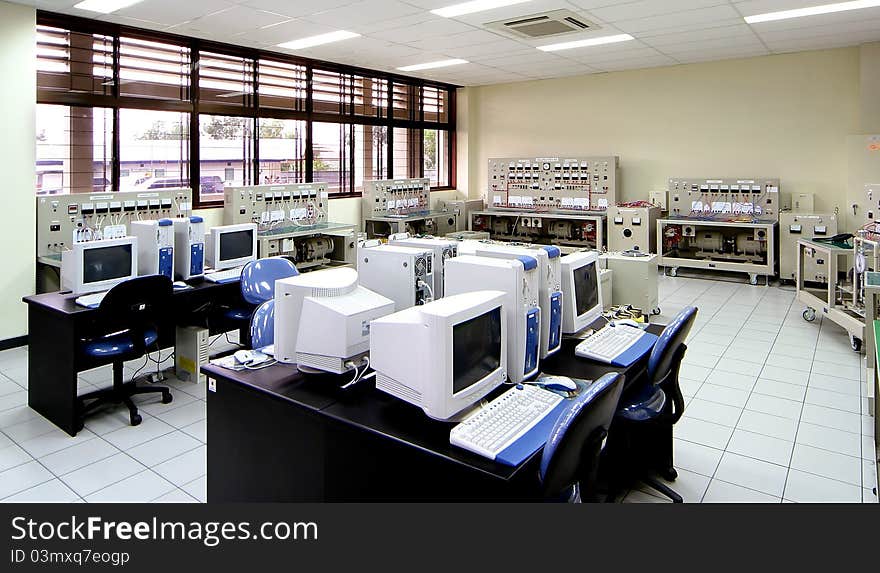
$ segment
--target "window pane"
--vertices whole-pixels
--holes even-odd
[[[260,154],[259,173],[259,183],[264,184],[277,183],[281,184],[305,182],[306,122],[299,120],[285,120],[262,118],[258,120],[259,130],[259,150]]]
[[[39,195],[101,192],[111,189],[112,110],[104,108],[89,108],[39,104],[36,109],[36,191]]]
[[[447,90],[427,86],[423,88],[422,108],[423,108],[424,121],[431,122],[444,123],[448,122],[448,101],[449,93]]]
[[[121,109],[119,122],[120,146],[120,171],[129,174],[120,178],[119,189],[125,191],[190,186],[189,173],[189,113],[128,109]]]
[[[398,128],[394,128],[393,138],[393,147],[394,151],[393,164],[393,178],[418,178],[422,176],[421,173],[422,162],[421,155],[421,130],[416,129]]]
[[[237,186],[252,184],[253,178],[254,142],[253,137],[253,120],[248,118],[202,114],[199,118],[200,190],[202,200],[223,200],[223,190],[226,185]]]
[[[112,95],[113,75],[112,57],[113,53],[113,39],[109,36],[77,33],[62,29],[45,26],[37,26],[36,37],[38,95],[54,92],[70,92]]]
[[[199,52],[199,102],[212,103],[225,106],[243,108],[252,104],[253,86],[253,60],[243,58],[205,52]]]
[[[351,113],[351,93],[349,77],[333,72],[315,69],[312,78],[313,102],[313,111],[317,112],[347,115]]]
[[[190,51],[187,47],[132,38],[122,37],[120,41],[120,94],[126,96],[135,96],[153,99],[178,100],[188,100],[191,64]]]
[[[418,87],[397,83],[393,83],[393,116],[395,119],[418,120],[418,95],[419,89]]]
[[[296,111],[306,111],[306,70],[304,66],[267,60],[259,60],[259,104],[261,108],[282,109]]]
[[[352,83],[354,106],[354,115],[379,118],[386,117],[388,105],[388,81],[380,79],[358,76],[352,76]]]
[[[314,122],[313,127],[313,182],[326,182],[330,193],[347,193],[351,191],[350,182],[350,166],[353,129],[352,125],[333,123]]]
[[[449,186],[449,181],[448,132],[444,130],[424,130],[423,141],[423,148],[424,152],[423,163],[423,177],[429,178],[432,187],[445,186]]]
[[[387,168],[387,126],[354,125],[355,141],[355,191],[362,191],[364,180],[389,179]]]

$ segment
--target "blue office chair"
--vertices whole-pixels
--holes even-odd
[[[696,318],[698,308],[686,307],[667,325],[655,345],[649,358],[645,378],[622,397],[615,418],[608,455],[613,468],[612,495],[618,492],[620,478],[636,477],[677,503],[681,503],[683,498],[670,488],[654,479],[650,474],[656,472],[667,481],[673,481],[677,476],[673,463],[673,443],[672,426],[683,416],[684,404],[678,378],[681,362],[686,352],[685,341]]]
[[[250,326],[250,335],[253,349],[261,349],[267,346],[274,344],[274,314],[275,300],[268,300],[257,307],[252,316]]]
[[[172,397],[169,388],[156,386],[138,387],[133,380],[127,383],[123,381],[124,362],[143,357],[151,348],[158,350],[157,342],[159,337],[159,317],[171,305],[172,285],[171,279],[163,274],[139,277],[122,282],[108,291],[97,309],[94,334],[80,341],[79,354],[88,362],[112,359],[113,384],[111,388],[95,391],[79,397],[81,423],[87,414],[106,403],[123,403],[129,408],[131,426],[139,425],[142,420],[131,397],[138,394],[151,393],[162,393],[162,403],[171,403]]]
[[[297,276],[299,272],[293,262],[283,257],[272,257],[253,261],[246,264],[242,271],[240,282],[241,293],[246,305],[238,305],[224,308],[222,315],[225,322],[242,325],[250,325],[255,308],[260,305],[274,298],[275,280]],[[250,346],[257,349],[251,340]]]
[[[552,430],[543,451],[539,474],[545,497],[560,501],[575,502],[595,500],[599,461],[602,444],[608,433],[623,387],[624,376],[617,373],[609,373],[600,378],[570,402],[566,409],[561,413]]]

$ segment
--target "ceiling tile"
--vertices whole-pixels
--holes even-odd
[[[230,39],[233,43],[244,37],[259,44],[267,46],[274,46],[281,43],[330,32],[334,30],[330,27],[317,25],[313,23],[294,19],[288,21],[262,28],[239,33]]]
[[[454,20],[443,18],[434,18],[430,20],[404,27],[374,32],[369,33],[371,36],[399,43],[415,42],[425,38],[432,38],[463,33],[474,29]]]
[[[705,40],[697,42],[687,42],[665,45],[659,48],[662,53],[674,56],[680,53],[691,53],[695,50],[706,51],[718,50],[759,49],[764,46],[755,36],[741,36],[743,37],[721,38],[710,40]]]
[[[656,0],[640,0],[633,2],[593,9],[589,12],[608,22],[615,22],[655,16],[660,16],[724,4],[723,0],[665,0],[661,2]]]
[[[735,24],[735,25],[716,28],[705,28],[686,32],[664,33],[652,33],[652,35],[640,35],[639,39],[646,44],[659,47],[664,45],[708,40],[709,41],[721,38],[741,37],[746,36],[751,37],[755,37],[755,33],[746,23]]]
[[[207,15],[180,26],[178,33],[186,34],[196,32],[208,34],[213,37],[230,36],[290,20],[287,17],[238,5],[226,10]]]
[[[627,33],[633,34],[667,28],[703,27],[721,21],[742,21],[741,17],[733,7],[728,4],[670,14],[666,14],[654,16],[617,21],[615,25]]]
[[[324,25],[331,26],[337,29],[344,29],[361,33],[360,25],[401,17],[424,13],[423,9],[394,0],[363,0],[359,2],[341,7],[312,14],[305,18],[309,21]]]
[[[117,11],[115,15],[156,22],[166,26],[180,24],[208,14],[228,9],[234,6],[231,2],[210,0],[199,0],[184,2],[177,0],[147,0]]]
[[[358,0],[297,0],[293,1],[289,0],[247,0],[239,3],[247,6],[293,17],[300,17],[338,8],[344,6],[353,4]]]

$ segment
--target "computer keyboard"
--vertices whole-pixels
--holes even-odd
[[[91,308],[97,308],[100,304],[106,295],[108,291],[93,293],[91,294],[83,295],[75,299],[76,304],[84,307]]]
[[[622,366],[627,366],[651,348],[656,337],[647,333],[639,328],[626,325],[619,325],[615,326],[607,325],[578,344],[575,348],[575,355],[609,364],[616,364]],[[631,349],[639,351],[637,355],[631,352],[625,363],[619,363],[619,359],[627,354]]]
[[[544,445],[555,422],[563,408],[564,401],[561,396],[533,385],[518,385],[504,393],[452,429],[450,433],[450,443],[490,459],[512,466],[517,465]]]
[[[205,279],[210,282],[219,283],[226,283],[239,281],[242,273],[243,267],[236,267],[234,268],[210,272],[205,274]]]

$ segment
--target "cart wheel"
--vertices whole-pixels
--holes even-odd
[[[850,335],[850,339],[851,347],[855,352],[860,352],[862,345],[862,340],[852,335]]]
[[[750,285],[754,286],[758,284],[758,276],[755,274],[750,274],[749,283]]]
[[[653,309],[651,313],[652,315],[656,316],[661,314],[661,310],[658,306],[658,308]]]
[[[802,314],[803,319],[808,322],[813,322],[816,318],[816,311],[811,308],[806,308]]]
[[[671,267],[669,271],[669,276],[672,277],[677,277],[677,267]]]

